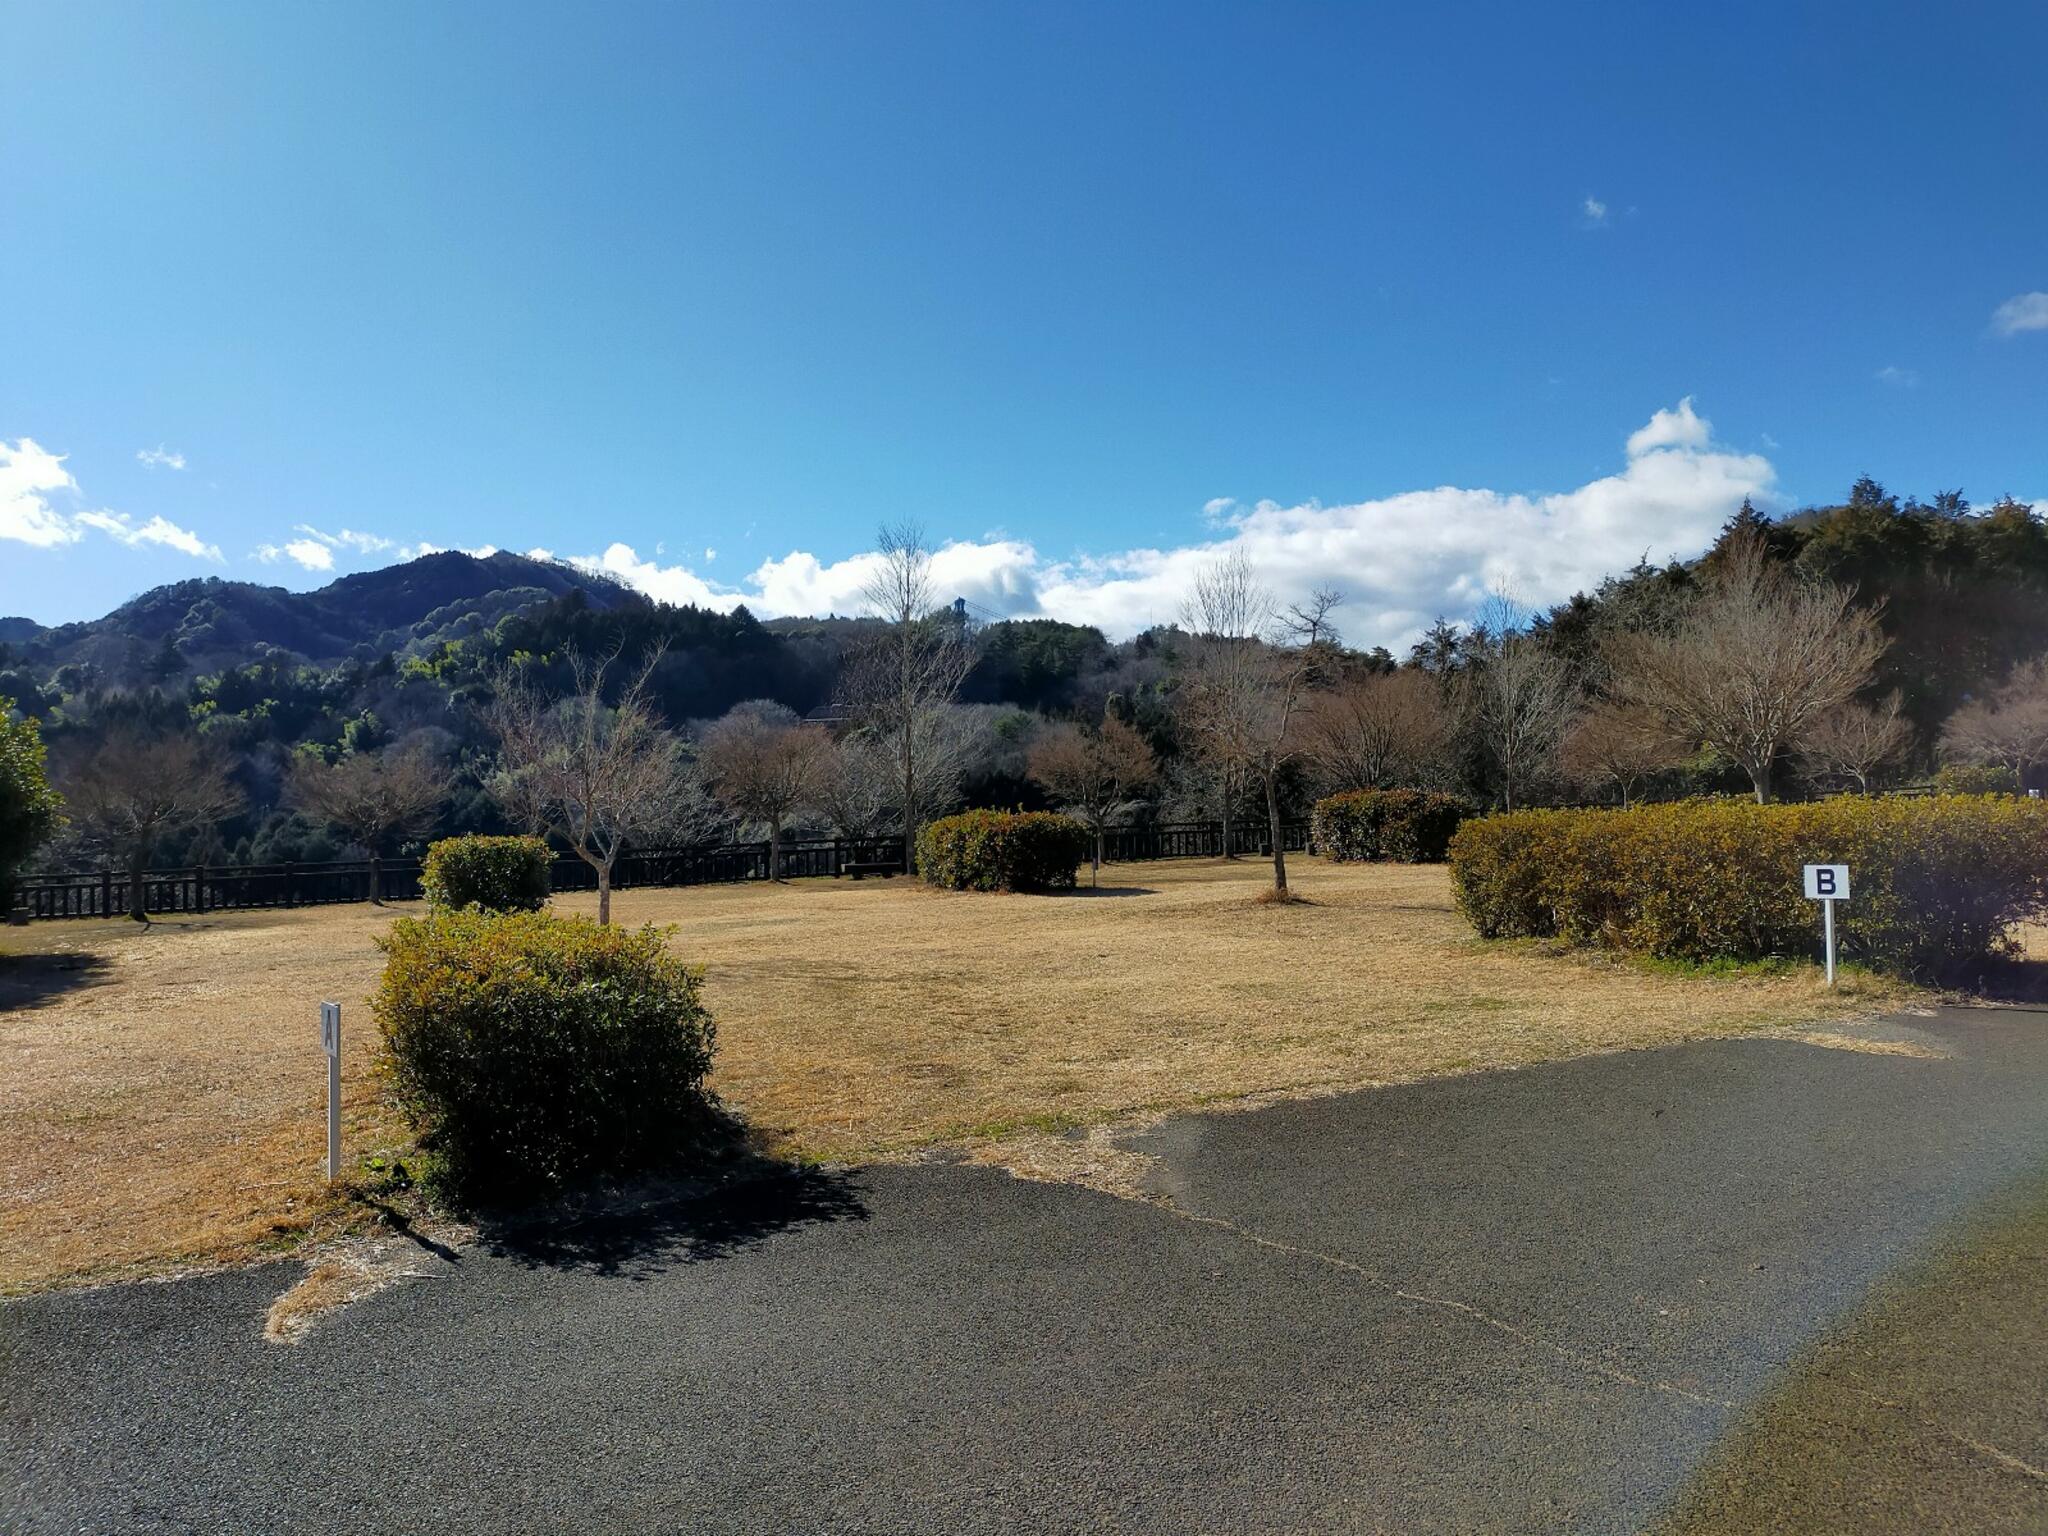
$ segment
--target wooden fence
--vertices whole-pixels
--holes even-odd
[[[414,858],[245,866],[208,866],[146,872],[142,878],[143,909],[152,915],[419,899],[420,863]],[[622,855],[614,871],[614,889],[684,886],[766,879],[769,873],[767,842],[636,850]],[[16,882],[14,908],[33,920],[122,916],[130,911],[130,876],[124,871],[32,875]],[[1106,838],[1105,855],[1112,862],[1165,858],[1217,856],[1222,852],[1222,828],[1212,821],[1111,829]],[[788,841],[782,846],[782,873],[786,878],[837,877],[851,864],[901,864],[901,837]],[[555,891],[595,890],[596,872],[579,858],[559,857],[552,866],[551,885]],[[1257,854],[1266,847],[1266,824],[1259,822],[1233,824],[1231,842],[1236,853]],[[1307,822],[1290,822],[1283,829],[1283,846],[1293,852],[1307,847]]]

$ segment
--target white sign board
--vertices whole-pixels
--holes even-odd
[[[321,1042],[324,1050],[331,1058],[340,1054],[340,1004],[331,1001],[320,1003]]]
[[[1829,901],[1847,899],[1850,893],[1849,870],[1847,865],[1827,864],[1809,864],[1804,866],[1804,893],[1808,899]]]

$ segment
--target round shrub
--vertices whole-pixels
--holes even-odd
[[[422,890],[429,904],[438,909],[477,907],[489,912],[535,911],[549,901],[552,855],[545,841],[537,837],[468,835],[434,842],[428,849],[421,875]]]
[[[1959,763],[1945,765],[1937,771],[1935,782],[1937,790],[1945,794],[2018,794],[2021,789],[2021,778],[2012,768],[1996,764]]]
[[[1955,978],[2011,951],[2015,924],[2048,911],[2048,802],[2001,796],[1848,797],[1794,806],[1699,800],[1618,810],[1520,812],[1468,821],[1451,840],[1451,867],[1458,906],[1485,937],[1551,937],[1689,961],[1813,956],[1817,952],[1821,913],[1802,893],[1803,864],[1849,864],[1853,897],[1836,909],[1842,953],[1880,970],[1931,980]]]
[[[1398,788],[1351,791],[1332,795],[1317,802],[1312,811],[1311,835],[1313,846],[1323,856],[1337,862],[1384,861],[1411,863],[1441,863],[1447,856],[1448,842],[1461,823],[1475,812],[1471,803],[1455,795]]]
[[[1087,858],[1093,842],[1087,828],[1071,818],[1048,812],[1011,812],[976,810],[934,821],[921,830],[917,846],[919,872],[928,883],[948,889],[1025,892],[1073,889],[1078,866]]]
[[[700,973],[667,953],[662,929],[631,930],[537,912],[496,915],[470,908],[399,919],[381,942],[388,958],[373,1009],[396,1102],[416,1130],[445,1188],[464,1197],[512,1198],[547,1193],[581,1177],[653,1167],[703,1145],[715,1102],[704,1087],[714,1048],[714,1026],[699,998]]]

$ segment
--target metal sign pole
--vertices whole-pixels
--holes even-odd
[[[341,1010],[338,1002],[326,1001],[320,1005],[322,1043],[327,1055],[328,1073],[327,1108],[327,1179],[331,1184],[338,1179],[341,1165],[340,1085],[340,1030]]]
[[[1804,893],[1808,899],[1819,901],[1823,908],[1826,987],[1833,988],[1836,983],[1837,965],[1835,911],[1836,902],[1850,897],[1850,873],[1847,865],[1808,864],[1804,868]]]

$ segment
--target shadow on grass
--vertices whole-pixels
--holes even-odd
[[[87,952],[61,952],[0,957],[0,1011],[23,1010],[44,1006],[70,992],[107,981],[112,965],[104,956]]]
[[[559,1209],[480,1219],[479,1233],[486,1251],[533,1268],[552,1268],[643,1281],[678,1266],[722,1258],[751,1249],[778,1233],[821,1223],[866,1219],[868,1212],[852,1175],[756,1159],[727,1172],[708,1188],[703,1180],[641,1186],[628,1194],[566,1213]]]
[[[1156,895],[1157,889],[1139,886],[1091,886],[1081,885],[1071,891],[1059,893],[1068,896],[1099,899]]]

